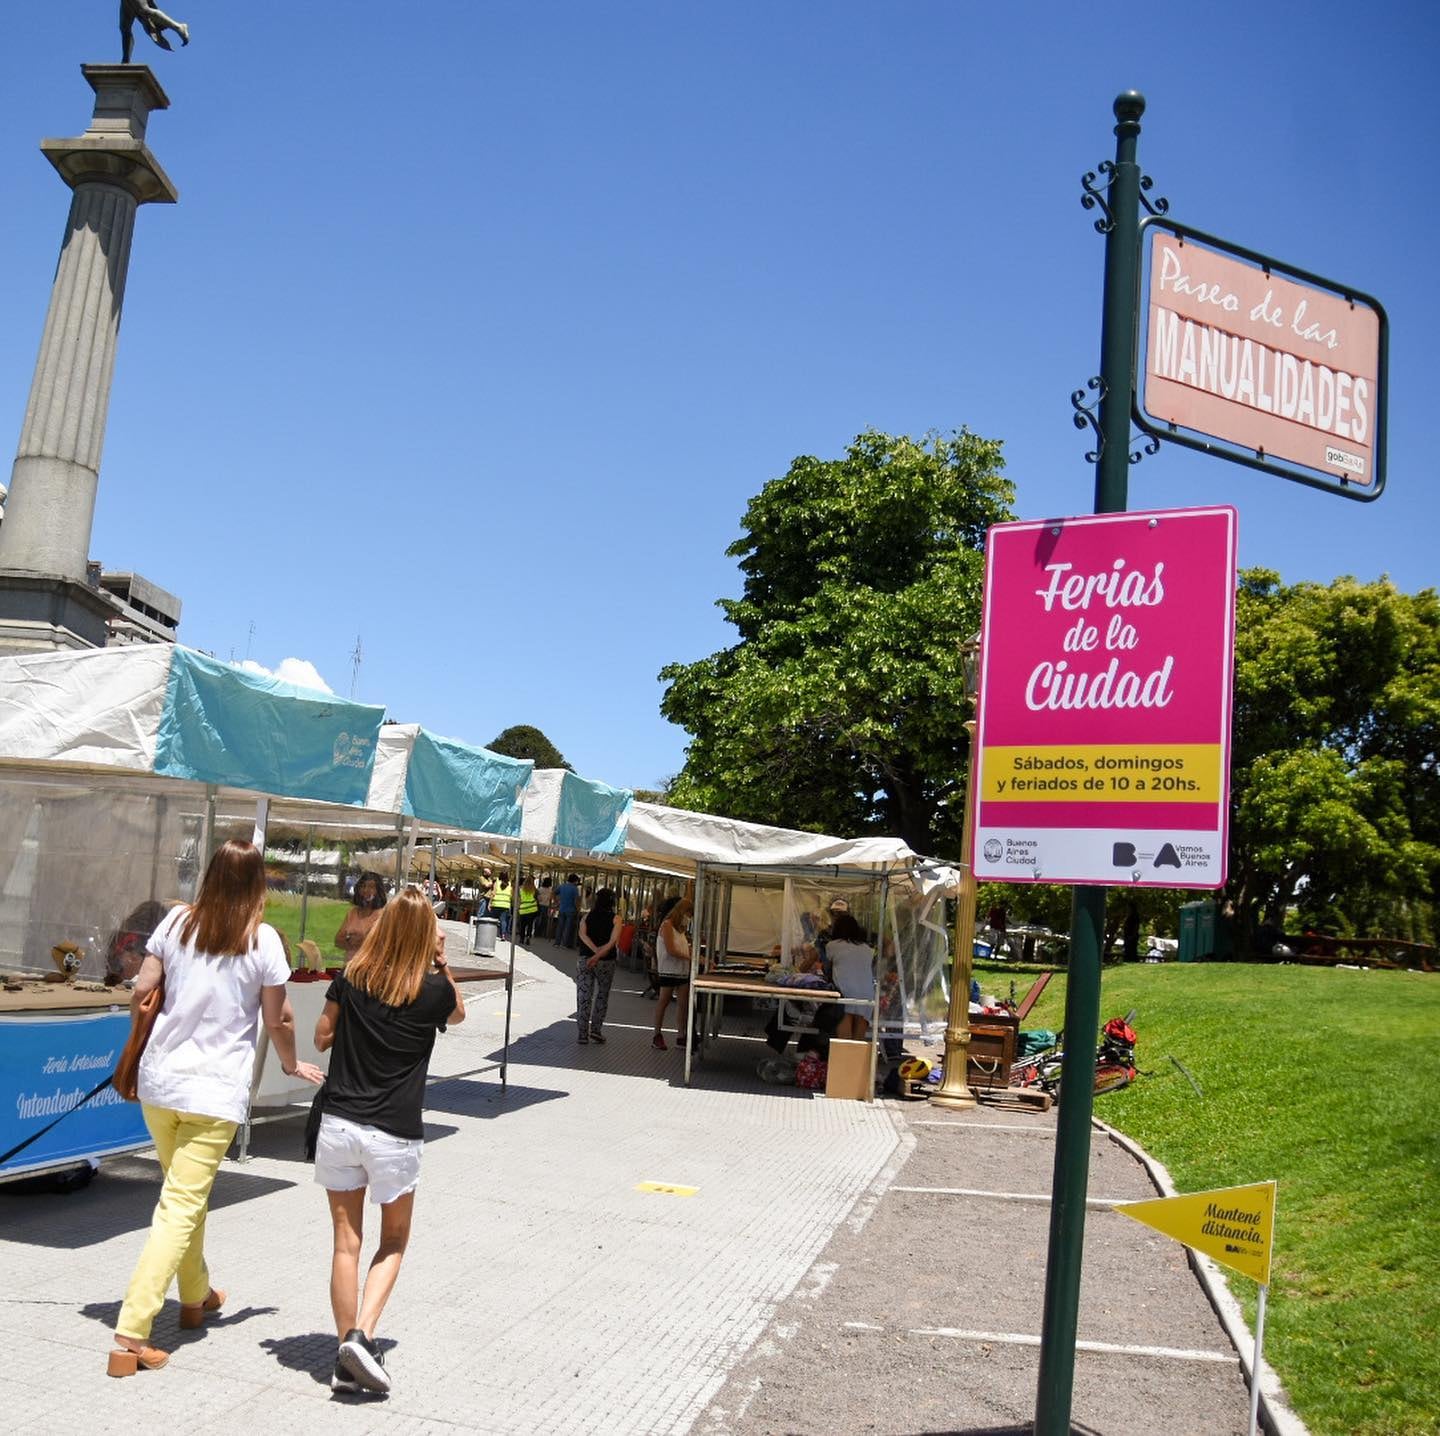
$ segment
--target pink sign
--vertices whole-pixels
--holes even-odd
[[[1236,511],[1221,507],[1117,514],[998,525],[988,532],[976,742],[972,781],[977,784],[973,868],[979,880],[1212,888],[1225,883],[1236,566]]]
[[[1176,425],[1218,439],[1266,459],[1287,461],[1363,488],[1375,484],[1378,429],[1381,417],[1381,314],[1369,302],[1301,282],[1155,225],[1150,234],[1150,261],[1143,408],[1151,424]]]

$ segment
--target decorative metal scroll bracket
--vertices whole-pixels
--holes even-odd
[[[1128,461],[1131,466],[1140,463],[1145,456],[1157,454],[1161,446],[1160,440],[1153,435],[1137,435],[1131,442],[1140,442],[1140,448],[1131,450],[1128,454]]]
[[[1071,403],[1074,410],[1073,421],[1076,428],[1082,430],[1089,426],[1096,436],[1096,447],[1085,455],[1086,462],[1097,464],[1104,449],[1104,439],[1097,412],[1098,403],[1106,396],[1106,384],[1100,376],[1092,376],[1087,382],[1086,388],[1072,391]],[[1086,404],[1086,389],[1093,391],[1096,400],[1091,404]]]
[[[1095,220],[1094,227],[1097,233],[1106,234],[1114,228],[1114,215],[1108,201],[1107,192],[1113,180],[1115,166],[1113,161],[1107,160],[1100,163],[1097,171],[1088,172],[1082,176],[1081,182],[1083,193],[1081,199],[1082,207],[1088,211],[1099,207],[1103,216]],[[1097,187],[1096,180],[1103,175],[1103,182]]]
[[[1099,208],[1102,213],[1094,222],[1096,233],[1107,234],[1114,228],[1115,217],[1108,199],[1108,191],[1114,180],[1115,163],[1107,160],[1100,163],[1096,171],[1086,173],[1081,180],[1082,190],[1081,205],[1087,210]],[[1139,202],[1150,215],[1164,216],[1170,208],[1168,199],[1158,196],[1152,200],[1148,194],[1154,187],[1154,181],[1149,175],[1142,175],[1139,182]]]

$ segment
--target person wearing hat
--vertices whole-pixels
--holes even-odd
[[[494,876],[489,866],[482,866],[478,882],[478,895],[475,912],[476,918],[482,918],[488,915],[495,886]]]

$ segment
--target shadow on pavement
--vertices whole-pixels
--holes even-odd
[[[13,1197],[4,1203],[5,1238],[40,1246],[74,1249],[97,1244],[129,1232],[145,1230],[150,1225],[161,1185],[159,1165],[153,1158],[127,1157],[105,1160],[92,1183],[81,1192]],[[221,1166],[209,1200],[209,1211],[258,1198],[291,1186],[294,1182],[237,1171],[231,1166]]]
[[[295,1164],[310,1168],[314,1163],[305,1158],[303,1149],[305,1124],[309,1109],[297,1109],[295,1113],[279,1118],[272,1118],[252,1128],[249,1150],[250,1157]],[[455,1134],[459,1128],[446,1124],[427,1122],[424,1127],[424,1137],[427,1142],[440,1141]],[[211,1209],[216,1205],[212,1197]],[[221,1175],[228,1169],[222,1167]],[[309,1181],[308,1174],[303,1180]]]
[[[180,1309],[178,1302],[167,1300],[156,1318],[152,1335],[167,1351],[204,1341],[211,1332],[243,1323],[257,1316],[274,1314],[279,1308],[249,1306],[222,1310],[206,1318],[204,1325],[197,1329],[181,1331],[178,1324]],[[113,1332],[123,1304],[120,1300],[90,1303],[80,1308],[80,1314]]]
[[[656,1000],[644,998],[646,976],[621,963],[616,971],[605,1028],[607,1043],[579,1045],[573,1015],[512,1040],[509,1053],[512,1064],[568,1071],[599,1072],[664,1081],[672,1088],[684,1089],[684,1050],[674,1045],[675,1007],[671,1005],[664,1030],[670,1050],[662,1052],[651,1046]],[[768,1084],[756,1072],[761,1059],[775,1055],[762,1036],[767,1014],[753,1010],[750,998],[728,999],[721,1024],[728,1027],[693,1064],[691,1086],[698,1090],[716,1090],[812,1101],[820,1094],[790,1085]],[[535,946],[521,950],[573,985],[577,955],[547,940],[538,940]],[[498,1062],[504,1053],[498,1047],[486,1060]]]
[[[538,1104],[571,1096],[566,1090],[527,1087],[510,1084],[503,1090],[497,1082],[479,1082],[457,1079],[442,1079],[431,1084],[426,1090],[425,1105],[427,1112],[434,1111],[455,1115],[491,1119],[501,1117]],[[426,1138],[430,1137],[431,1127],[427,1123]]]

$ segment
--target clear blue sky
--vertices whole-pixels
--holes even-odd
[[[1067,396],[1097,369],[1102,243],[1079,204],[1079,175],[1113,153],[1111,99],[1132,85],[1148,96],[1140,158],[1179,219],[1379,295],[1392,316],[1389,491],[1366,507],[1172,447],[1132,470],[1132,508],[1233,501],[1241,511],[1242,563],[1275,566],[1287,579],[1390,575],[1407,590],[1436,582],[1437,248],[1440,12],[1424,3],[1111,7],[960,3],[502,3],[444,0],[418,5],[172,0],[194,43],[169,55],[136,38],[173,103],[150,123],[150,144],[181,190],[180,206],[142,209],[137,226],[91,553],[110,567],[135,569],[183,596],[182,640],[223,657],[305,658],[342,694],[357,633],[364,636],[358,695],[443,734],[482,743],[514,721],[538,724],[588,777],[647,787],[680,766],[684,736],[659,718],[657,670],[729,642],[713,601],[739,587],[726,550],[748,499],[799,454],[837,455],[856,432],[970,428],[1004,441],[1021,517],[1089,511],[1092,481]],[[91,104],[79,62],[119,60],[114,1],[8,7],[0,133],[0,443],[18,434],[68,199],[36,143],[83,130]]]

